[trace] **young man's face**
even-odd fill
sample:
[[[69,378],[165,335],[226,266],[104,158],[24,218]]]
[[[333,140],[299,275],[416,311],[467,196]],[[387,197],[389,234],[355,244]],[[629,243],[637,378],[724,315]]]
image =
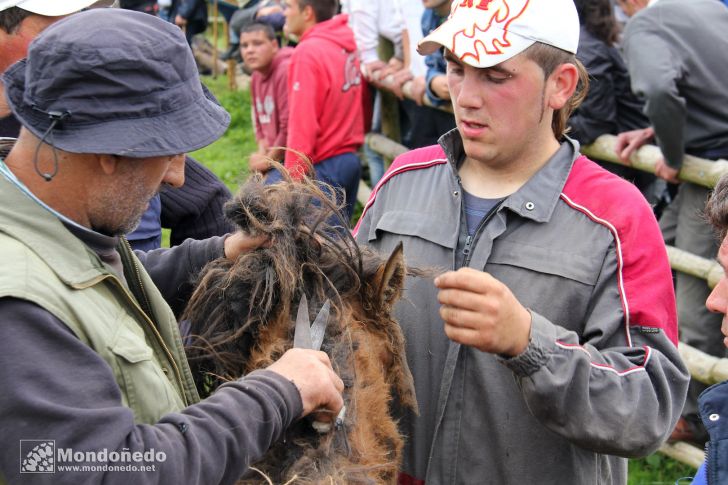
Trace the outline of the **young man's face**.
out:
[[[706,302],[706,306],[710,311],[722,314],[724,315],[723,322],[721,329],[725,337],[723,342],[728,348],[728,317],[726,316],[728,313],[728,236],[721,243],[718,255],[718,261],[725,271],[720,280],[709,296]]]
[[[267,71],[272,63],[275,55],[278,51],[278,47],[276,39],[269,39],[265,31],[257,31],[242,33],[240,39],[240,49],[243,60],[246,66],[252,70],[259,71]]]
[[[284,15],[286,20],[284,29],[289,33],[300,37],[304,33],[305,27],[305,19],[303,10],[300,7],[298,0],[285,0],[285,6]]]
[[[448,85],[452,100],[457,126],[462,138],[466,154],[469,158],[493,167],[524,161],[530,157],[540,156],[546,145],[545,140],[553,139],[551,128],[551,111],[546,110],[544,71],[534,62],[522,54],[490,68],[476,68],[462,63],[450,53],[446,51]]]

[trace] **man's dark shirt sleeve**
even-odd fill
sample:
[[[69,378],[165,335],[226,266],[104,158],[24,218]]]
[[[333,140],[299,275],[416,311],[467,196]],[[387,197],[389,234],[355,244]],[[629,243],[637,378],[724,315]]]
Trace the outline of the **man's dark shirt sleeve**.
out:
[[[107,363],[73,334],[71,330],[49,312],[30,302],[11,298],[0,298],[0,311],[3,333],[0,343],[0,381],[4,385],[0,397],[0,475],[11,483],[35,483],[74,484],[82,483],[127,484],[202,484],[235,483],[249,464],[259,458],[264,452],[302,412],[300,396],[292,383],[271,371],[257,371],[243,379],[224,386],[204,402],[164,416],[156,425],[135,425],[131,409],[122,405],[120,390]],[[71,448],[75,451],[144,451],[152,449],[166,453],[166,461],[156,463],[156,471],[132,474],[93,472],[20,475],[20,439],[35,440],[55,440],[56,447]]]

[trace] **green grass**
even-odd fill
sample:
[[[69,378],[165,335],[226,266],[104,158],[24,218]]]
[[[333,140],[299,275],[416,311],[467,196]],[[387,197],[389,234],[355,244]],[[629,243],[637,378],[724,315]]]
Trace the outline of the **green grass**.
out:
[[[674,485],[678,479],[686,477],[693,477],[697,470],[689,466],[676,461],[662,454],[657,453],[644,459],[638,460],[630,460],[629,467],[628,485]],[[691,480],[684,480],[679,483],[683,485],[689,484]]]
[[[218,78],[204,77],[203,81],[232,115],[231,127],[222,138],[210,146],[191,154],[195,158],[215,172],[228,186],[234,193],[237,189],[238,185],[248,174],[247,158],[256,148],[250,112],[250,97],[248,92],[231,92],[228,87],[226,76],[219,76]],[[693,468],[658,453],[641,460],[630,460],[629,469],[628,485],[673,485],[679,478],[693,476],[695,472]],[[690,482],[684,480],[683,485]]]
[[[201,162],[217,174],[230,189],[235,193],[239,184],[248,175],[248,156],[257,149],[251,117],[251,107],[249,91],[231,91],[228,87],[227,77],[222,75],[215,79],[206,76],[202,80],[214,94],[231,115],[231,123],[226,133],[218,141],[189,155]]]

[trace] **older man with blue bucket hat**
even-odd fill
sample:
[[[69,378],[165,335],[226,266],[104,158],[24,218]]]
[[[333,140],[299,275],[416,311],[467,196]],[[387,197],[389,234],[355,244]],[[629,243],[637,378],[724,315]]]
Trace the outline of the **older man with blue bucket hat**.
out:
[[[190,292],[189,278],[207,262],[218,257],[234,258],[262,242],[239,233],[223,238],[187,242],[171,250],[135,254],[121,235],[134,227],[150,199],[164,183],[177,187],[183,183],[184,153],[212,143],[226,131],[230,117],[200,83],[194,61],[181,30],[145,13],[101,8],[81,13],[52,25],[30,45],[28,58],[12,66],[3,76],[8,103],[23,126],[18,141],[0,165],[0,248],[4,261],[0,279],[0,319],[4,336],[0,342],[0,450],[0,483],[234,483],[292,422],[316,409],[327,408],[336,415],[341,407],[343,383],[334,373],[324,353],[295,349],[268,368],[223,386],[212,397],[200,402],[183,350],[175,317]]]

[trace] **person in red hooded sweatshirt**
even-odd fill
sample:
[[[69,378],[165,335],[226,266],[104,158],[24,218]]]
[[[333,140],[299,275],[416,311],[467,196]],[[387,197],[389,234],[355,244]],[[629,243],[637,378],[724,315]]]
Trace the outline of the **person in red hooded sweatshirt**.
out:
[[[313,161],[316,178],[343,191],[347,221],[351,218],[361,174],[361,164],[356,152],[363,142],[363,119],[361,97],[361,76],[355,41],[346,15],[337,15],[338,0],[286,0],[286,31],[300,39],[291,58],[288,77],[289,115],[287,146],[290,150],[286,153],[285,166],[295,177],[305,173],[306,165],[299,153]],[[272,169],[267,177],[269,182],[280,180],[280,174]]]

